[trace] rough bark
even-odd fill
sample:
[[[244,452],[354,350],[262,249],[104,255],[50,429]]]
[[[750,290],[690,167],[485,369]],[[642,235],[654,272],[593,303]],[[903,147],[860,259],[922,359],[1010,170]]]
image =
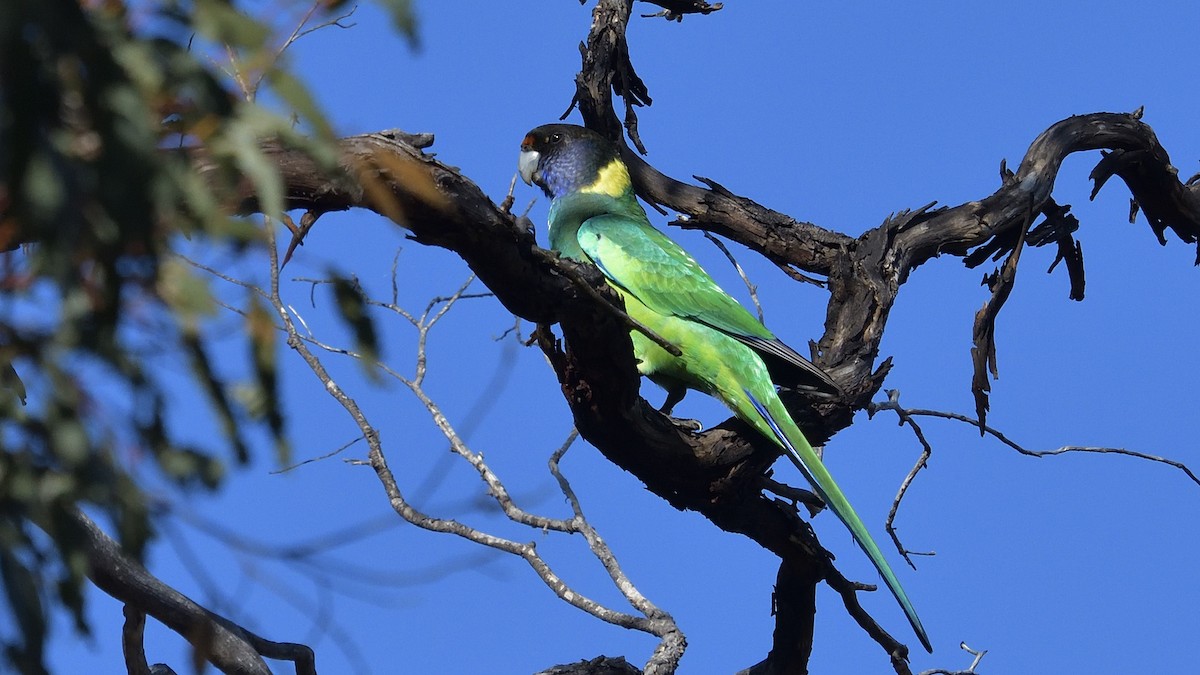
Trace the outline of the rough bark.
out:
[[[102,590],[125,604],[126,624],[122,640],[129,672],[167,672],[162,665],[147,666],[141,642],[145,615],[150,615],[190,642],[197,656],[196,663],[207,661],[224,673],[236,675],[271,675],[263,657],[293,661],[297,675],[316,675],[315,656],[310,648],[302,644],[274,642],[261,637],[225,618],[211,612],[152,575],[139,563],[124,553],[118,543],[112,539],[81,511],[73,510],[71,516],[83,540],[83,547],[87,552],[89,578]]]

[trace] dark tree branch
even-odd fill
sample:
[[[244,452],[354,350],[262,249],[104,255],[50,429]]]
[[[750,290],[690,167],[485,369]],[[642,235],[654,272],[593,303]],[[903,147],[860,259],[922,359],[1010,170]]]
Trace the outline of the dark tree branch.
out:
[[[773,605],[777,618],[772,640],[773,647],[768,657],[769,668],[768,672],[781,673],[805,672],[812,649],[816,610],[816,585],[811,580],[811,573],[807,570],[793,570],[785,560],[778,571],[773,601]]]
[[[608,657],[602,656],[594,659],[568,664],[559,665],[537,673],[534,675],[639,675],[644,671],[629,663],[622,657]]]
[[[577,106],[588,125],[615,140],[621,138],[620,125],[611,104],[610,91],[622,98],[625,108],[624,126],[630,138],[641,152],[646,152],[638,134],[635,107],[649,105],[651,101],[646,85],[635,72],[631,61],[626,34],[626,27],[631,14],[632,0],[600,0],[593,12],[592,26],[585,45],[581,45],[583,64],[580,72],[576,77],[576,93],[562,119]]]
[[[697,14],[706,15],[723,9],[723,3],[709,3],[703,0],[641,0],[646,3],[655,5],[664,8],[660,11],[652,14],[642,14],[643,18],[663,17],[670,21],[681,22],[684,16],[688,14]]]
[[[126,604],[123,610],[126,620],[123,626],[122,635],[122,646],[128,675],[150,675],[150,667],[146,660],[144,649],[144,639],[145,613],[133,606]]]
[[[141,644],[141,633],[145,615],[152,616],[191,643],[197,655],[223,672],[241,675],[272,675],[262,657],[294,661],[297,675],[317,675],[313,651],[305,645],[269,641],[234,623],[207,610],[152,575],[139,563],[128,557],[115,542],[81,511],[73,508],[68,514],[82,537],[82,546],[88,557],[89,576],[96,586],[125,604],[127,621],[123,634],[127,664],[131,664],[131,671],[145,666],[146,661]]]
[[[1018,264],[1032,217],[1032,213],[1024,226],[1018,230],[1016,240],[1002,269],[984,277],[984,282],[991,292],[991,296],[976,314],[973,329],[973,346],[971,350],[973,367],[972,390],[976,404],[976,413],[981,425],[986,421],[986,414],[989,406],[988,395],[990,388],[988,373],[994,378],[999,378],[995,341],[995,322],[1000,310],[1006,302],[1014,286]]]

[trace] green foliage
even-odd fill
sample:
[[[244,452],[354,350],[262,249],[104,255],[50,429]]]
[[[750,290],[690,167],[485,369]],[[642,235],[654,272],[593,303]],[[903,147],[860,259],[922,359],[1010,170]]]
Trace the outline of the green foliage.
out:
[[[366,296],[356,279],[352,279],[341,276],[334,271],[329,271],[335,303],[341,318],[351,330],[354,340],[354,349],[360,357],[357,362],[365,369],[365,374],[373,378],[379,375],[375,367],[379,360],[379,344],[376,329],[370,315]]]
[[[284,211],[284,189],[261,141],[301,148],[326,167],[336,163],[333,133],[309,91],[281,60],[282,39],[295,27],[259,22],[230,0],[154,0],[129,13],[121,0],[81,3],[75,0],[6,0],[0,3],[0,252],[0,316],[0,583],[12,621],[0,620],[2,658],[19,673],[42,673],[49,611],[66,610],[86,632],[82,586],[89,570],[73,512],[79,506],[105,514],[126,550],[139,557],[152,534],[149,500],[136,480],[150,463],[157,476],[184,489],[216,489],[225,471],[222,455],[244,464],[252,455],[246,432],[260,424],[274,439],[278,462],[289,460],[276,366],[279,339],[272,312],[253,295],[244,325],[252,385],[232,388],[210,354],[215,300],[207,282],[172,252],[180,237],[201,238],[238,250],[263,244],[261,224],[237,217],[245,177],[254,185],[261,212],[276,216]],[[189,365],[195,392],[208,401],[226,447],[195,447],[171,426],[166,393],[153,374],[151,350]],[[356,285],[334,284],[339,306],[365,353],[376,354],[375,336]],[[385,1],[402,32],[416,40],[411,2]],[[274,112],[254,103],[261,83],[288,109]],[[204,155],[211,167],[203,176],[192,168],[195,154]],[[336,17],[345,3],[323,3],[325,16]],[[232,81],[214,65],[226,62]]]
[[[395,26],[414,48],[419,45],[417,20],[413,8],[412,0],[381,0],[381,5],[390,12]]]
[[[281,465],[291,464],[291,451],[285,435],[284,419],[280,403],[277,373],[278,338],[279,333],[269,311],[257,295],[251,295],[245,319],[245,332],[249,339],[250,357],[254,369],[253,405],[247,405],[247,410],[257,419],[263,420],[268,426],[275,440],[277,462]]]

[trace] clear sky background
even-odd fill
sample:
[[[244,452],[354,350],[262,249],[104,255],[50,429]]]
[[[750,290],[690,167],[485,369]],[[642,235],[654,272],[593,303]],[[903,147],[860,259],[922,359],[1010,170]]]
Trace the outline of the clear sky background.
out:
[[[638,113],[651,164],[680,180],[701,174],[778,211],[856,236],[900,209],[981,199],[998,188],[1001,159],[1014,168],[1037,134],[1069,115],[1140,107],[1184,177],[1200,171],[1200,94],[1195,77],[1200,6],[1193,2],[828,3],[731,1],[722,12],[677,23],[635,18],[629,33],[632,59],[655,101]],[[923,421],[935,453],[904,503],[897,525],[910,549],[937,551],[911,570],[885,540],[886,511],[921,447],[892,414],[862,415],[827,446],[827,463],[897,569],[933,640],[935,654],[921,652],[896,604],[883,592],[862,599],[872,614],[914,650],[913,670],[966,668],[972,659],[958,645],[987,650],[980,673],[1187,672],[1200,629],[1200,487],[1169,466],[1107,454],[1028,459],[956,422]],[[253,466],[234,472],[218,495],[157,491],[174,514],[150,554],[150,569],[176,588],[272,639],[313,645],[322,673],[524,673],[605,653],[644,663],[656,640],[601,623],[556,599],[522,562],[399,523],[371,469],[344,461],[366,457],[363,444],[281,475],[265,442]],[[1065,268],[1048,275],[1051,248],[1026,250],[1013,295],[996,323],[1000,366],[989,422],[1026,447],[1045,450],[1069,444],[1124,447],[1200,465],[1195,439],[1199,278],[1191,245],[1159,246],[1142,218],[1127,224],[1128,193],[1118,180],[1089,204],[1091,153],[1067,160],[1054,195],[1081,219],[1088,299],[1070,302]],[[519,142],[529,127],[557,119],[571,99],[592,7],[565,0],[417,4],[422,49],[410,50],[371,4],[358,8],[353,29],[324,29],[294,44],[289,56],[341,134],[393,129],[436,133],[434,151],[500,201],[514,176]],[[770,648],[775,558],[746,539],[722,533],[696,514],[677,512],[582,443],[562,463],[586,510],[639,589],[677,619],[689,642],[682,673],[729,673],[759,661]],[[514,321],[492,298],[457,305],[431,335],[428,390],[527,509],[560,517],[570,514],[544,465],[572,424],[542,354],[504,335]],[[583,593],[621,606],[582,540],[519,530],[490,510],[472,469],[451,457],[424,410],[397,384],[371,389],[351,360],[325,355],[335,378],[363,405],[408,496],[423,510],[537,544],[561,575]],[[917,270],[901,292],[881,350],[896,362],[887,383],[908,406],[972,413],[970,344],[972,317],[987,296],[976,271],[947,255]],[[469,273],[454,255],[407,241],[399,228],[372,213],[325,215],[285,273],[287,279],[353,272],[374,296],[387,300],[395,255],[401,306],[419,312],[430,297],[451,294]],[[293,354],[283,354],[288,424],[297,460],[321,456],[356,438],[355,427]],[[795,282],[734,246],[758,287],[769,327],[796,347],[820,336],[827,293]],[[887,656],[854,625],[831,590],[821,587],[812,673],[890,673]],[[122,673],[119,605],[97,591],[88,596],[95,636],[82,640],[60,621],[50,648],[57,673]],[[315,565],[282,562],[228,547],[195,527],[210,521],[248,540],[281,548],[356,525],[388,523],[371,536],[320,554]],[[349,345],[326,290],[289,280],[283,293],[326,342]],[[814,525],[846,576],[873,583],[878,577],[838,521],[823,513]],[[410,374],[415,333],[404,321],[379,311],[387,362]],[[720,254],[697,233],[671,230],[734,294],[746,301],[746,290]],[[215,448],[216,429],[203,403],[181,390],[173,423]],[[187,673],[187,645],[166,630],[149,628],[147,654]],[[195,257],[265,283],[266,262],[196,249]],[[679,412],[715,424],[728,415],[693,394]],[[536,190],[518,185],[517,204],[539,198],[531,213],[544,243],[546,202]],[[231,378],[245,372],[243,344],[230,338],[224,366]],[[237,332],[239,319],[218,318],[213,332]],[[164,371],[186,378],[181,362],[164,359]],[[803,481],[785,461],[776,470],[793,483]],[[662,393],[647,383],[642,392],[657,403]],[[216,285],[235,302],[245,293]]]

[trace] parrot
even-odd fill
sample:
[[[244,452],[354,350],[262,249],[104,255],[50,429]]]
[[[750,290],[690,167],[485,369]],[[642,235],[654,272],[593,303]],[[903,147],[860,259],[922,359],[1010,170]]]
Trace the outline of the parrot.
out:
[[[623,301],[628,315],[676,347],[678,357],[636,329],[630,333],[639,372],[668,392],[664,414],[691,388],[717,398],[754,430],[774,443],[797,467],[821,499],[837,515],[881,575],[927,652],[933,648],[913,605],[870,533],[780,400],[776,385],[798,386],[829,395],[841,394],[839,386],[821,369],[785,344],[717,283],[684,249],[653,226],[637,199],[628,170],[615,143],[580,125],[548,124],[531,129],[521,142],[518,169],[525,184],[539,186],[551,201],[548,214],[550,248],[566,259],[595,265]]]

